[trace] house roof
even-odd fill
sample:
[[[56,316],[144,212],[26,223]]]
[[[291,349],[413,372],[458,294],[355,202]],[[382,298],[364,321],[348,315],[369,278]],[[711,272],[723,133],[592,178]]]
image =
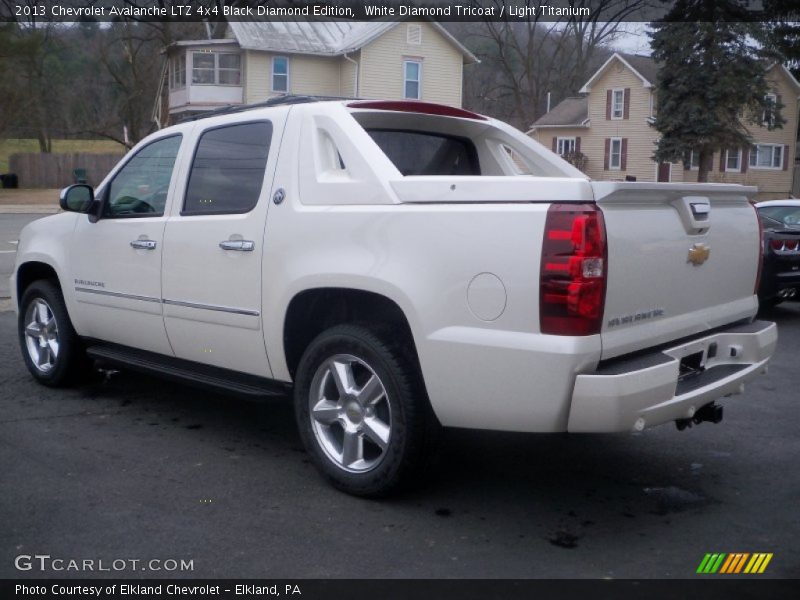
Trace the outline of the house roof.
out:
[[[579,91],[582,93],[589,93],[592,84],[605,70],[615,58],[619,60],[633,71],[642,81],[645,87],[653,87],[657,84],[658,65],[651,57],[643,55],[622,53],[618,52],[612,55],[590,78]],[[768,66],[766,70],[769,71],[776,67],[780,67],[780,69],[787,77],[794,87],[800,90],[800,84],[790,71],[783,64],[776,62]]]
[[[618,60],[626,66],[641,80],[644,87],[654,87],[656,83],[658,67],[654,60],[648,56],[615,52],[590,78],[579,91],[581,93],[589,93],[592,85],[605,71],[612,62]]]
[[[588,119],[588,96],[583,96],[566,98],[553,109],[541,117],[531,126],[531,130],[541,127],[572,127],[585,126]],[[614,60],[619,60],[629,68],[642,82],[644,87],[655,87],[657,80],[658,64],[649,56],[616,52],[595,72],[581,89],[580,93],[589,94],[592,85]],[[782,63],[774,63],[767,68],[767,72],[778,66],[795,88],[800,90],[800,83]]]
[[[547,113],[538,119],[532,126],[532,128],[545,127],[565,127],[570,126],[577,127],[584,126],[588,118],[588,98],[584,96],[566,98]]]
[[[346,21],[278,21],[248,22],[230,21],[229,25],[235,38],[243,49],[326,56],[337,56],[360,49],[399,24],[395,21],[350,22]],[[430,25],[434,28],[463,55],[465,63],[479,62],[477,58],[439,23],[429,20]]]
[[[624,59],[634,70],[650,84],[655,85],[657,82],[658,67],[656,62],[649,56],[634,54],[618,53],[620,57]]]

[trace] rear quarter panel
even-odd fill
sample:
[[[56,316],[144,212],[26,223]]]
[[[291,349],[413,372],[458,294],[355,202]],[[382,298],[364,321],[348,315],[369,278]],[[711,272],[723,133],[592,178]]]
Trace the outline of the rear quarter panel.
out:
[[[599,335],[580,339],[538,335],[538,269],[547,204],[470,205],[304,206],[295,199],[278,207],[272,206],[267,224],[264,272],[264,326],[269,358],[276,379],[290,380],[282,344],[285,311],[293,296],[309,288],[342,287],[375,292],[394,300],[405,313],[413,333],[428,393],[437,416],[445,425],[511,430],[548,431],[565,429],[574,373],[596,363],[600,352]],[[469,283],[480,273],[492,273],[502,282],[506,298],[503,313],[491,322],[477,317],[467,301]]]

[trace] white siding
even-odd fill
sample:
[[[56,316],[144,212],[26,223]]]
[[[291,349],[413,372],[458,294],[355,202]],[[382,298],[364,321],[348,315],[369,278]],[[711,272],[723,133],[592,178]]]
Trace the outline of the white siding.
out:
[[[348,55],[349,60],[341,58],[339,75],[340,77],[340,95],[346,97],[355,97],[359,94],[356,89],[358,73],[358,67],[350,61],[360,62],[361,56],[361,52],[356,52]]]
[[[593,84],[589,96],[588,107],[590,123],[590,133],[581,149],[588,157],[587,174],[594,179],[607,180],[618,180],[630,176],[636,177],[637,181],[656,181],[656,164],[652,159],[656,140],[658,136],[657,131],[649,125],[651,88],[645,88],[641,80],[618,61],[614,61]],[[604,170],[605,146],[605,139],[615,137],[627,139],[627,157],[625,170]],[[629,119],[606,119],[607,89],[630,88]],[[681,177],[679,165],[673,165],[672,181],[679,181]]]
[[[422,40],[420,44],[408,44],[407,35],[408,22],[402,22],[361,50],[362,61],[360,91],[360,96],[364,98],[404,99],[404,82],[403,63],[404,59],[422,59],[422,81],[421,100],[440,103],[460,107],[462,102],[462,77],[463,57],[460,51],[450,43],[429,23],[420,23],[422,30]]]
[[[255,51],[246,51],[245,56],[245,103],[251,103],[265,100],[271,95],[270,91],[270,87],[271,66],[270,57],[267,53]]]

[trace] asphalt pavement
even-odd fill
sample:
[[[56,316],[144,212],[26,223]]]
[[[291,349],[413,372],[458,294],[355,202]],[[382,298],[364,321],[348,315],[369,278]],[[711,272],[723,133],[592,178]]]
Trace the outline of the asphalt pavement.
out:
[[[134,577],[459,578],[552,577],[631,578],[696,578],[695,570],[707,552],[767,552],[775,554],[763,577],[800,577],[800,409],[800,302],[776,308],[765,316],[779,322],[780,342],[769,373],[750,384],[745,395],[725,400],[725,419],[720,425],[704,424],[679,433],[671,424],[632,435],[533,435],[449,430],[434,474],[422,488],[385,501],[355,499],[333,490],[317,475],[299,441],[288,402],[259,403],[203,392],[128,372],[70,390],[52,390],[33,383],[20,358],[12,313],[0,314],[0,577],[85,576],[92,572],[17,571],[15,556],[42,554],[67,560],[170,559],[192,561],[193,571],[146,572],[139,567],[95,575]]]

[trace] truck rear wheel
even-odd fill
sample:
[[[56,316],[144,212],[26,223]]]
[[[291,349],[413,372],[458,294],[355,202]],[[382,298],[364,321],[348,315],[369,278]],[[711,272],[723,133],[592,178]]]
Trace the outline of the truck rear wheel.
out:
[[[297,370],[294,395],[296,417],[303,442],[317,467],[335,487],[353,495],[373,497],[385,495],[410,482],[422,471],[438,428],[429,406],[416,365],[401,350],[386,343],[367,328],[353,325],[340,325],[323,332],[305,350]]]
[[[51,387],[61,387],[72,383],[89,370],[89,363],[80,339],[72,326],[59,286],[48,280],[40,280],[33,283],[25,289],[21,299],[18,320],[18,335],[23,358],[29,371],[38,382]]]

